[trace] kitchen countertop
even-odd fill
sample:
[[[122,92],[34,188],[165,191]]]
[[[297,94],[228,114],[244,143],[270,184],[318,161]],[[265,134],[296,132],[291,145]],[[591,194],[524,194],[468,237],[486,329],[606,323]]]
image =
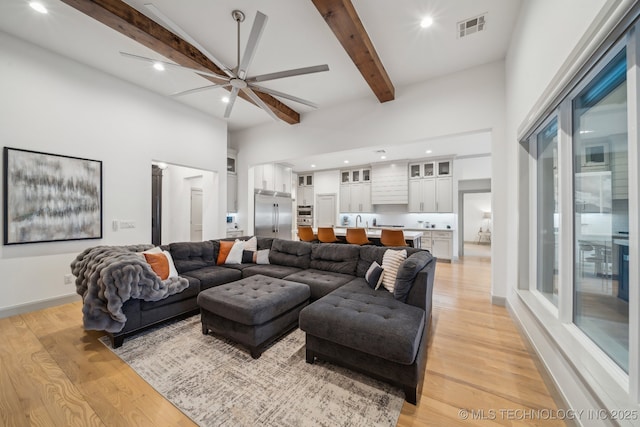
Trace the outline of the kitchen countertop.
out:
[[[414,239],[422,236],[423,235],[422,231],[404,229],[402,228],[397,228],[403,231],[406,239]],[[376,228],[370,227],[367,230],[367,237],[380,238],[382,228],[374,227]],[[335,227],[334,230],[336,236],[346,236],[346,229],[351,227]],[[314,232],[317,232],[317,229],[314,229]]]

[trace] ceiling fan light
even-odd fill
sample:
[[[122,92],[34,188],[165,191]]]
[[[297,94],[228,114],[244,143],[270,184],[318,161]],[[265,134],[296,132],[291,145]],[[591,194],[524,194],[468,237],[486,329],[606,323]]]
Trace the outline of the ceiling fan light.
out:
[[[29,4],[30,7],[36,11],[43,14],[47,14],[48,12],[47,8],[41,3],[40,2],[32,1]]]
[[[433,25],[434,21],[432,17],[428,15],[427,15],[421,20],[420,25],[423,28],[427,28]]]
[[[153,64],[153,68],[158,71],[163,71],[165,70],[165,66],[161,63],[160,62],[156,62]]]

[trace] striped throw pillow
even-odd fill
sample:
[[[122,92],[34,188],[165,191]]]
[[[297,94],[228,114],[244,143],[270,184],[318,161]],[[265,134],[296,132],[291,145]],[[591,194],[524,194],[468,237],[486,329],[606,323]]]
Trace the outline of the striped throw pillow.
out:
[[[389,249],[385,251],[383,258],[382,267],[384,270],[382,280],[382,284],[389,292],[393,293],[394,291],[395,284],[398,271],[401,265],[407,257],[407,250],[393,250]]]

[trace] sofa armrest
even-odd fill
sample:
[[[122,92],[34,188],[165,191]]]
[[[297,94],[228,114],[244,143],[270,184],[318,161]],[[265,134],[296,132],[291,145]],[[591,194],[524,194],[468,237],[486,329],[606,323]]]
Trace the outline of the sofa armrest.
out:
[[[432,307],[432,298],[436,264],[437,259],[434,257],[423,269],[419,271],[409,292],[406,303],[423,309],[426,313],[426,319],[430,318]]]

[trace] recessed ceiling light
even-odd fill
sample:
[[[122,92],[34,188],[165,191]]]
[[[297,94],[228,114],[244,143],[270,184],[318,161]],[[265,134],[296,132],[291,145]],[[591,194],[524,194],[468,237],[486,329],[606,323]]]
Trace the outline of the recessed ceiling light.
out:
[[[432,152],[432,150],[428,149],[430,150],[426,150],[426,154],[431,154]]]
[[[230,102],[230,98],[227,96],[225,96],[221,98],[221,101],[224,103],[228,103]]]
[[[47,14],[48,12],[47,8],[41,3],[39,2],[33,1],[29,3],[30,7],[36,11],[43,14]]]
[[[384,160],[385,158],[386,160],[386,156],[382,155],[380,158]]]
[[[317,166],[315,164],[311,164],[310,166],[311,168],[315,168]]]
[[[164,71],[165,69],[164,65],[163,64],[159,62],[155,62],[153,65],[153,68],[158,71]]]
[[[421,20],[420,25],[423,28],[427,28],[433,25],[434,21],[432,17],[430,16],[426,16]]]
[[[347,164],[349,163],[349,160],[344,160],[344,163]]]

